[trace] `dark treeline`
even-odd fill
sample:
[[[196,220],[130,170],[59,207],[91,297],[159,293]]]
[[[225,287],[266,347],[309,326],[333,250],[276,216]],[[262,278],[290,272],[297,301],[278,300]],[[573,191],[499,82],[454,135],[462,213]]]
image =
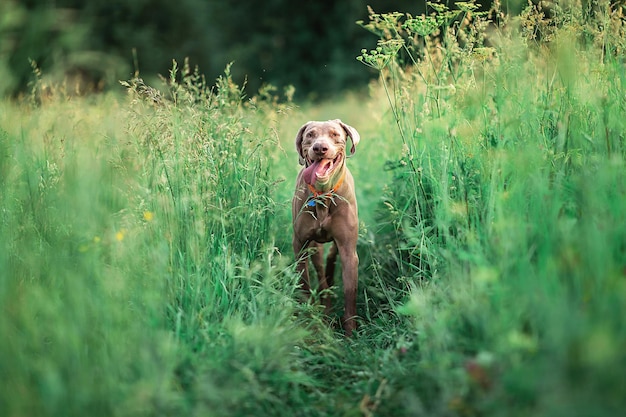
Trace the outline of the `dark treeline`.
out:
[[[236,81],[242,83],[247,79],[247,90],[254,92],[265,83],[279,87],[294,85],[299,98],[325,97],[329,92],[364,85],[373,74],[355,60],[361,48],[375,46],[376,37],[356,24],[356,20],[367,20],[369,4],[376,12],[400,11],[414,13],[422,13],[426,1],[390,0],[341,0],[292,1],[282,0],[241,0],[230,2],[219,0],[88,0],[4,0],[0,7],[0,94],[17,94],[26,90],[29,81],[33,79],[32,60],[36,63],[44,75],[58,82],[67,81],[68,85],[80,81],[82,89],[103,90],[117,87],[117,80],[130,78],[137,69],[143,77],[168,74],[173,58],[180,63],[188,56],[192,66],[197,66],[210,82],[222,72],[228,63],[234,62],[232,71]]]
[[[176,0],[0,0],[0,96],[24,94],[34,77],[33,64],[37,66],[44,76],[57,83],[66,83],[68,89],[80,88],[80,92],[105,90],[119,87],[118,80],[128,80],[138,71],[143,78],[151,78],[159,74],[167,76],[173,60],[182,63],[188,57],[192,68],[197,67],[210,84],[233,61],[232,74],[238,84],[246,83],[248,93],[253,94],[265,83],[281,88],[293,84],[298,98],[314,99],[327,97],[336,92],[365,85],[370,78],[376,76],[355,59],[363,48],[373,48],[378,38],[355,23],[360,20],[368,21],[368,5],[377,13],[398,11],[415,15],[426,12],[427,0],[326,0],[304,1],[272,0]],[[528,5],[526,0],[500,1],[503,10],[516,14]],[[559,3],[530,0],[550,16]],[[582,0],[580,6],[585,16],[591,16],[598,2]],[[490,8],[491,0],[478,1],[483,10]],[[455,0],[434,0],[454,8]]]

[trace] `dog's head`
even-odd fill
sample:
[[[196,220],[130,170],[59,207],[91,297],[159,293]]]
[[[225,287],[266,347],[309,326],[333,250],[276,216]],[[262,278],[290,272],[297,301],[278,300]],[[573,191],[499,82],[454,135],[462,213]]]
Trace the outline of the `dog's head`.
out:
[[[346,156],[353,156],[360,139],[359,133],[352,127],[338,119],[326,121],[309,121],[301,127],[296,137],[296,148],[298,152],[300,164],[306,166],[304,178],[307,183],[312,185],[316,183],[327,183],[344,164]],[[350,155],[346,155],[346,146],[348,136],[351,140]]]

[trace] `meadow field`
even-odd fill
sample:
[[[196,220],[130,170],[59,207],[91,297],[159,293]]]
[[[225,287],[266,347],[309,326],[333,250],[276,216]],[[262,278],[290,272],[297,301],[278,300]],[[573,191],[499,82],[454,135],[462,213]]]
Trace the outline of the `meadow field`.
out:
[[[358,59],[381,74],[368,92],[348,94],[322,103],[293,103],[289,91],[248,92],[232,80],[229,67],[215,83],[184,63],[175,64],[164,85],[147,85],[139,77],[122,82],[127,94],[75,95],[67,85],[49,85],[39,77],[23,100],[0,100],[0,416],[618,416],[626,412],[626,45],[624,5],[600,1],[591,16],[581,12],[577,2],[553,9],[551,15],[532,5],[515,18],[496,10],[480,15],[472,3],[459,3],[456,12],[434,4],[430,16],[374,15],[361,25],[381,37],[377,45],[366,45]],[[290,201],[299,167],[293,139],[305,121],[340,118],[360,131],[361,143],[348,164],[356,179],[360,217],[359,328],[350,340],[339,327],[342,299],[336,287],[336,314],[327,318],[316,302],[301,303],[292,251]]]

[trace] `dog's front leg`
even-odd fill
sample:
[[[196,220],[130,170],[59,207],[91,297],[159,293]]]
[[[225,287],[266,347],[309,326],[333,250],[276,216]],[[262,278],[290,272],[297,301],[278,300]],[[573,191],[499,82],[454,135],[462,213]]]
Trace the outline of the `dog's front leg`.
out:
[[[358,267],[359,261],[356,249],[356,244],[352,245],[338,245],[339,253],[342,263],[342,277],[344,293],[344,307],[343,326],[346,336],[350,337],[356,328],[356,301],[358,281]]]
[[[307,246],[308,245],[304,245],[294,238],[293,243],[293,250],[297,257],[296,272],[300,274],[301,289],[306,299],[310,297],[311,290],[310,289],[309,273],[308,268],[308,254],[306,250]]]

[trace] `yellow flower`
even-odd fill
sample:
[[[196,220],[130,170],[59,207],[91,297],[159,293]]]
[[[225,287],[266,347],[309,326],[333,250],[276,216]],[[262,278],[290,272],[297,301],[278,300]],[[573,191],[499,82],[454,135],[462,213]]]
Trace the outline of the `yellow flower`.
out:
[[[149,222],[153,220],[154,216],[154,213],[150,211],[145,211],[143,214],[143,216],[144,220]]]
[[[121,242],[124,238],[126,233],[126,229],[120,229],[116,234],[115,236],[116,240]]]

